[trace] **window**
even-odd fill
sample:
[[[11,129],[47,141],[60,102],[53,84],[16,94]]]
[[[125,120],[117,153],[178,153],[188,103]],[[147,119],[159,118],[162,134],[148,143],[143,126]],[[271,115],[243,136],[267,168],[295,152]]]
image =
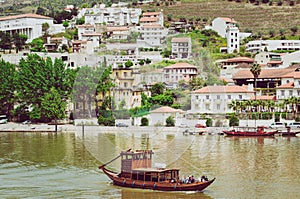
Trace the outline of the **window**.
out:
[[[217,95],[217,99],[219,100],[220,99],[220,95]]]
[[[206,95],[206,99],[209,99],[209,95]]]
[[[127,86],[127,82],[124,82],[124,88],[128,87]]]
[[[220,110],[220,106],[221,108],[220,104],[217,104],[217,110]]]
[[[281,91],[281,96],[284,97],[284,92],[286,91],[282,90]]]
[[[289,95],[292,96],[293,94],[293,90],[289,90]]]
[[[206,104],[205,106],[206,110],[209,110],[209,104]]]
[[[127,77],[127,72],[124,72],[124,77]]]
[[[228,99],[231,99],[231,95],[228,95]]]
[[[198,95],[195,96],[196,100],[198,100]]]
[[[239,99],[242,100],[242,95],[239,95]]]

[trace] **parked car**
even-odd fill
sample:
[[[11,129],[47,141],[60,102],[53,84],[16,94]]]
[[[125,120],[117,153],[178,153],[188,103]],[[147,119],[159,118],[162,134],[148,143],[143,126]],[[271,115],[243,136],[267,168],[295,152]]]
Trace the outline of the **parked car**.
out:
[[[29,120],[25,120],[27,121],[22,122],[23,125],[30,124],[31,124],[31,121]]]
[[[300,128],[300,122],[293,122],[288,125],[288,126],[292,128]]]
[[[195,128],[206,128],[206,126],[202,124],[197,124],[196,123]]]
[[[273,128],[285,128],[286,127],[285,123],[281,122],[276,122],[274,123],[273,123],[268,127]]]
[[[128,127],[128,125],[123,123],[118,123],[117,122],[116,127]]]

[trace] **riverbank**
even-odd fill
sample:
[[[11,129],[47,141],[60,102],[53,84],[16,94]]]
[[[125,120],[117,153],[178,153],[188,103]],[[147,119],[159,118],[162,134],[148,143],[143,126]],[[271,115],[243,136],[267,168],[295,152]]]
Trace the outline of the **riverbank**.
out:
[[[95,125],[89,126],[87,125],[83,126],[79,125],[77,126],[70,124],[65,124],[63,125],[58,125],[58,132],[73,132],[96,133],[126,133],[130,132],[143,133],[183,133],[187,128],[174,127],[154,126],[133,126],[125,127],[105,126],[101,126]],[[55,125],[43,124],[27,124],[8,122],[10,123],[2,124],[0,126],[0,132],[55,132]],[[222,128],[216,127],[210,127],[205,129],[206,131],[213,134],[221,132]],[[190,130],[198,131],[198,129],[193,129],[191,126]]]

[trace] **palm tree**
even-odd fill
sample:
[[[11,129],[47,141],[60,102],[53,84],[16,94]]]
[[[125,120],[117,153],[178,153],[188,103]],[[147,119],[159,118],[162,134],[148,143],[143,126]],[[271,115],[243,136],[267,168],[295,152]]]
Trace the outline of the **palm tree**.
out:
[[[261,67],[258,63],[254,63],[251,67],[250,72],[253,74],[254,78],[254,89],[255,93],[254,91],[255,97],[255,101],[256,99],[256,95],[257,81],[256,81],[261,72]]]

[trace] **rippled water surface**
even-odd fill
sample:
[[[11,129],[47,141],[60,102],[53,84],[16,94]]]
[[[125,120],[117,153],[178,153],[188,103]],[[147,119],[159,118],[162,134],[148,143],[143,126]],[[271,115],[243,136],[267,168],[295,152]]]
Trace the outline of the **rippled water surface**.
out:
[[[87,129],[83,132],[47,133],[0,133],[0,198],[122,198],[126,199],[133,198],[155,199],[160,198],[180,199],[193,198],[300,198],[300,137],[283,137],[265,138],[243,137],[239,138],[216,135],[182,135],[181,130],[152,129],[139,127],[139,129],[129,128],[123,129],[117,133],[111,131],[103,132]],[[98,165],[105,163],[118,155],[120,151],[128,148],[137,149],[149,148],[154,150],[154,162],[164,163],[169,167],[181,168],[181,177],[189,175],[200,176],[204,174],[211,178],[216,176],[216,181],[203,192],[161,192],[146,190],[135,190],[117,187],[111,184],[109,179],[97,169]],[[118,171],[120,167],[120,160],[109,164],[109,168]]]

